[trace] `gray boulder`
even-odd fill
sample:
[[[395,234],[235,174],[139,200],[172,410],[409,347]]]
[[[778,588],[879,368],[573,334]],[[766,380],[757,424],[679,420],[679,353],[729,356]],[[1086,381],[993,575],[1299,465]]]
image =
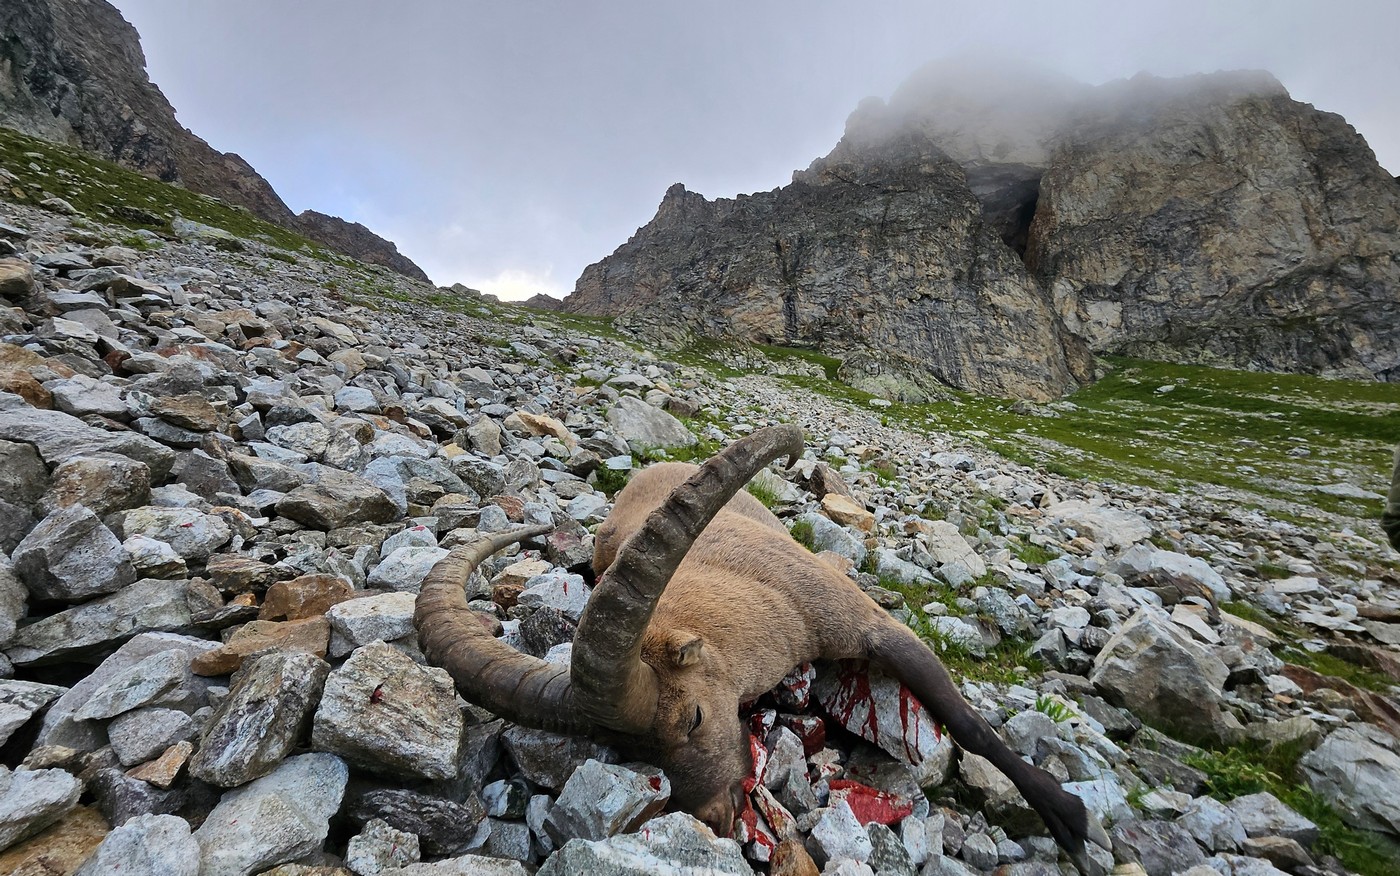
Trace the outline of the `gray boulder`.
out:
[[[137,579],[129,556],[118,539],[93,512],[82,505],[76,504],[52,512],[22,540],[13,552],[14,568],[35,598],[75,602],[118,591]]]
[[[1230,672],[1223,662],[1172,622],[1164,610],[1144,607],[1125,622],[1096,656],[1090,679],[1109,702],[1125,707],[1145,721],[1190,741],[1220,741],[1235,738],[1239,723],[1222,710],[1223,686]]]
[[[750,876],[753,872],[734,840],[718,838],[698,820],[684,813],[673,813],[646,822],[638,832],[619,835],[601,841],[572,840],[552,856],[539,871],[539,876],[690,876],[694,874]]]
[[[37,833],[61,818],[77,805],[82,786],[78,779],[60,769],[20,770],[13,771],[0,765],[0,852],[21,840]]]
[[[192,836],[188,822],[178,816],[166,814],[146,814],[133,817],[107,835],[93,853],[74,874],[74,876],[110,876],[115,873],[124,876],[199,876],[200,846]]]
[[[699,440],[674,416],[635,397],[624,396],[606,413],[607,420],[617,434],[625,440],[634,452],[643,449],[669,449],[692,446]]]
[[[341,759],[326,753],[311,753],[286,759],[272,773],[226,793],[193,836],[200,845],[201,876],[250,876],[278,864],[298,859],[321,850],[329,831],[329,820],[339,809],[348,778],[348,769]]]
[[[1366,729],[1343,727],[1326,737],[1317,748],[1303,757],[1300,763],[1307,782],[1317,793],[1334,805],[1349,824],[1364,829],[1384,832],[1400,836],[1400,770],[1400,755],[1368,737]]]

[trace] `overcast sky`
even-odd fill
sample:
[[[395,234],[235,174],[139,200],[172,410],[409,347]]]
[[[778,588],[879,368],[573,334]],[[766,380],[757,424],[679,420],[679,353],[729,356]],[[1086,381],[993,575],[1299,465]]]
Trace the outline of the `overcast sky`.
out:
[[[1384,166],[1400,173],[1400,51],[1400,3],[1393,0],[1146,2],[864,0],[860,2],[599,0],[111,0],[141,32],[150,72],[187,126],[220,150],[237,152],[254,164],[295,211],[312,208],[358,221],[392,240],[439,284],[462,283],[509,298],[568,293],[584,267],[611,252],[652,216],[667,186],[677,181],[711,198],[774,188],[836,144],[848,114],[865,95],[887,97],[904,78],[928,61],[956,55],[1042,64],[1094,85],[1145,70],[1163,75],[1258,67],[1275,73],[1295,98],[1344,115],[1368,140]]]

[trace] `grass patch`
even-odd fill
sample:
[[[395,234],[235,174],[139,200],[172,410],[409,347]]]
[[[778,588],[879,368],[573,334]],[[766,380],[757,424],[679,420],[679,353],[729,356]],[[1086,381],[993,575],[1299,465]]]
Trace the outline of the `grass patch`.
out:
[[[1235,616],[1258,624],[1272,630],[1277,623],[1275,619],[1262,610],[1247,602],[1237,601],[1220,603],[1220,609]]]
[[[1391,876],[1395,871],[1395,862],[1400,859],[1400,845],[1382,835],[1354,828],[1344,823],[1334,807],[1302,784],[1297,762],[1306,750],[1300,745],[1269,748],[1258,744],[1240,744],[1185,757],[1184,762],[1206,773],[1206,793],[1225,803],[1240,796],[1267,791],[1317,825],[1321,833],[1313,851],[1336,856],[1349,869],[1364,876]]]
[[[771,487],[764,483],[755,481],[751,481],[745,486],[745,490],[767,508],[771,510],[778,504],[778,495]]]
[[[800,544],[813,553],[818,553],[819,551],[816,545],[814,527],[809,521],[798,519],[789,528],[790,535]]]
[[[66,200],[87,218],[130,228],[143,228],[169,235],[171,220],[177,216],[223,229],[243,239],[257,240],[283,249],[312,252],[328,259],[324,249],[292,231],[257,218],[243,208],[153,179],[82,151],[33,138],[6,128],[0,128],[0,163],[19,180],[0,189],[0,197],[35,206],[50,194]],[[135,247],[128,237],[122,244]],[[29,157],[26,153],[37,153],[39,158]]]
[[[1013,547],[1013,553],[1021,561],[1032,567],[1039,567],[1061,557],[1061,553],[1027,541],[1022,541]]]
[[[1366,667],[1360,666],[1329,652],[1315,653],[1299,648],[1284,648],[1276,651],[1277,656],[1289,663],[1305,667],[1321,674],[1345,680],[1361,688],[1384,694],[1390,694],[1396,685],[1395,681],[1386,675]]]
[[[1052,416],[1027,416],[1013,410],[1011,401],[960,393],[926,404],[893,403],[881,416],[905,428],[960,434],[1017,462],[1072,478],[1127,482],[1169,491],[1189,489],[1263,508],[1313,529],[1339,516],[1368,521],[1379,513],[1380,500],[1335,497],[1314,488],[1342,480],[1378,494],[1385,493],[1391,469],[1391,451],[1400,438],[1400,384],[1328,379],[1306,375],[1263,373],[1155,362],[1110,356],[1100,360],[1113,369],[1101,380],[1041,409]],[[839,383],[799,375],[782,379],[800,390],[821,393],[865,410],[873,396]],[[1173,392],[1157,393],[1158,386],[1175,385]]]
[[[611,499],[625,486],[630,478],[631,471],[622,471],[601,467],[595,471],[594,476],[595,480],[594,487],[605,494]]]

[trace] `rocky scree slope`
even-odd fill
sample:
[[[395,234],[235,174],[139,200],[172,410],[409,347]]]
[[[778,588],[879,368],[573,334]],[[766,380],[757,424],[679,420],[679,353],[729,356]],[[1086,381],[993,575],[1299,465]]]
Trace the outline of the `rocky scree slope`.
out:
[[[1012,745],[1082,795],[1110,827],[1121,873],[1256,874],[1342,872],[1334,854],[1378,874],[1400,829],[1392,798],[1400,773],[1394,722],[1400,601],[1392,559],[1372,543],[1142,489],[1067,480],[879,421],[879,413],[786,392],[762,377],[722,381],[551,320],[472,304],[474,316],[430,306],[437,292],[382,273],[379,296],[346,300],[360,275],[314,258],[287,264],[254,239],[232,253],[198,242],[171,242],[147,252],[98,242],[125,230],[9,204],[0,227],[0,583],[0,869],[43,866],[64,873],[240,874],[663,873],[704,866],[717,873],[1046,874],[1063,872],[1054,846],[1005,780],[921,723],[894,686],[849,667],[799,667],[749,721],[763,755],[748,815],[734,840],[718,839],[685,814],[661,815],[670,785],[652,769],[598,744],[513,726],[458,699],[444,673],[423,664],[411,623],[414,589],[445,550],[478,532],[551,521],[552,535],[488,562],[470,586],[475,608],[517,648],[563,661],[583,602],[593,528],[638,460],[698,455],[778,418],[801,423],[810,449],[793,472],[765,472],[751,488],[806,541],[922,634],[964,680],[963,692]]]
[[[221,153],[178,123],[173,107],[147,75],[138,32],[106,0],[36,0],[0,6],[0,125],[55,142],[74,145],[135,170],[245,208],[259,218],[293,230],[359,260],[382,265],[424,282],[427,276],[391,243],[357,224],[311,210],[295,215],[266,181],[238,154]]]
[[[916,74],[885,103],[872,97],[852,113],[838,149],[779,190],[712,202],[673,186],[654,219],[614,253],[586,270],[562,308],[662,328],[676,323],[695,335],[805,346],[852,358],[847,371],[858,376],[870,359],[890,358],[924,382],[1030,398],[1070,391],[1090,374],[1082,349],[1248,368],[1391,380],[1400,345],[1394,316],[1400,305],[1400,190],[1358,134],[1339,117],[1297,102],[1268,74],[1224,73],[1168,81],[1146,76],[1093,88],[1055,77],[990,71],[984,76],[934,64]],[[948,313],[957,316],[956,330],[938,323]],[[1034,280],[1024,277],[1013,256],[1021,256]],[[905,327],[891,332],[881,315]],[[891,397],[911,395],[898,383]]]

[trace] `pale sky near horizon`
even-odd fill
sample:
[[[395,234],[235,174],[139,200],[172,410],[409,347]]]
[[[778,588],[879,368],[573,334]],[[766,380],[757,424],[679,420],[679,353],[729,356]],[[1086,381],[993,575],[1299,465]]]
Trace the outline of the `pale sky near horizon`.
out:
[[[1366,137],[1384,167],[1400,173],[1400,54],[1392,46],[1400,25],[1400,4],[1392,0],[1111,2],[944,2],[940,0],[762,0],[677,3],[664,0],[519,0],[496,3],[454,0],[110,0],[140,32],[151,77],[175,106],[181,122],[220,150],[240,153],[296,211],[311,208],[361,222],[391,240],[442,286],[458,282],[508,298],[567,294],[584,267],[610,253],[652,216],[666,188],[676,181],[711,198],[772,189],[836,144],[847,116],[863,96],[888,98],[901,81],[929,61],[952,56],[1043,66],[1092,85],[1144,71],[1164,76],[1245,68],[1270,70],[1298,100],[1341,114]]]

